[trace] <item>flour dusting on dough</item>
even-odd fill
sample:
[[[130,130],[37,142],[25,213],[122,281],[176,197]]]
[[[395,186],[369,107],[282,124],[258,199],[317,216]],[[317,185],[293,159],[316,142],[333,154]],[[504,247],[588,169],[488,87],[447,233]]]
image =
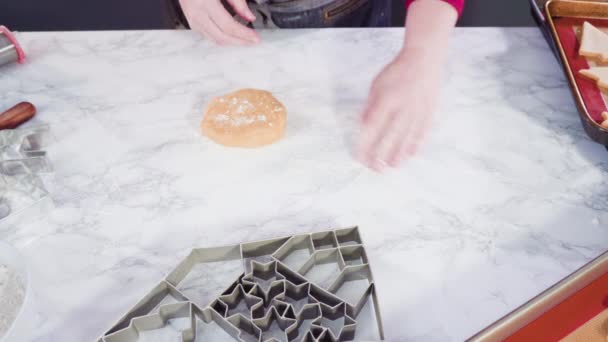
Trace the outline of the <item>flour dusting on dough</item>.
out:
[[[236,97],[232,97],[227,100],[223,97],[218,99],[218,102],[225,104],[227,103],[225,113],[216,114],[213,118],[213,121],[224,126],[235,127],[239,127],[253,124],[257,122],[267,122],[269,117],[265,114],[255,113],[256,107],[248,99],[240,99]],[[271,112],[275,113],[281,110],[281,107],[275,106]]]
[[[253,116],[230,116],[226,114],[217,114],[213,119],[216,123],[221,124],[228,126],[240,127],[240,126],[252,124],[256,122],[266,122],[268,118],[264,114]]]

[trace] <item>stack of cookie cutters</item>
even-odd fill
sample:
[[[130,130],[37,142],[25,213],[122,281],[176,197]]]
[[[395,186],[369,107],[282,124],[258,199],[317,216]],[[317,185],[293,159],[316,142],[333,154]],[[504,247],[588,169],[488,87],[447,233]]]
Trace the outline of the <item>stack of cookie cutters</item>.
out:
[[[194,249],[174,270],[100,338],[98,342],[168,341],[198,342],[202,341],[281,342],[299,341],[310,342],[385,341],[375,286],[368,258],[362,243],[358,227],[344,229],[312,233],[223,247]],[[215,285],[235,273],[237,278],[223,288]],[[232,273],[220,265],[226,262],[236,263]],[[208,270],[197,275],[200,266]]]
[[[19,213],[25,209],[49,199],[49,194],[38,174],[52,172],[52,167],[46,156],[46,152],[42,150],[48,141],[48,125],[39,127],[8,130],[0,130],[0,224],[10,216]]]
[[[0,25],[0,66],[11,63],[23,63],[25,60],[25,54],[21,46],[14,35],[9,29],[4,26]]]

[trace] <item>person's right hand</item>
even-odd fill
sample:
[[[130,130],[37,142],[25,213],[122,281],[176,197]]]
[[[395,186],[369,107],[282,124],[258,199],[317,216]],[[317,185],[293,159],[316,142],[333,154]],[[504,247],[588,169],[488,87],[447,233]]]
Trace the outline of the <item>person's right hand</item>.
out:
[[[181,7],[192,29],[201,33],[207,38],[220,45],[247,45],[259,42],[259,36],[255,31],[237,22],[224,7],[220,0],[180,0]],[[249,8],[245,0],[228,0],[228,2],[239,16],[250,22],[255,21],[255,16]]]

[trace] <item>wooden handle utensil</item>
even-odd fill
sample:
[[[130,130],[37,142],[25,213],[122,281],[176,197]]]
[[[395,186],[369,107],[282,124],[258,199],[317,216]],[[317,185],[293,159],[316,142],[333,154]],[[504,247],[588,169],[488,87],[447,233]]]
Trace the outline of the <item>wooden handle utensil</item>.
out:
[[[12,129],[17,127],[34,117],[36,110],[35,106],[28,102],[21,102],[4,112],[0,114],[0,130],[5,129]]]

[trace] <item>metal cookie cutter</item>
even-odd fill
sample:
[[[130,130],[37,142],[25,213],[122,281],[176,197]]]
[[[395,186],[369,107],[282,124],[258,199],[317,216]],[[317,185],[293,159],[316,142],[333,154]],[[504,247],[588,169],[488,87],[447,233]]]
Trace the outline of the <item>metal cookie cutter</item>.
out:
[[[15,62],[22,63],[25,61],[25,54],[22,48],[15,37],[8,28],[0,25],[0,66],[11,63]]]
[[[16,214],[29,207],[42,202],[50,197],[40,178],[33,174],[21,174],[13,176],[4,176],[0,175],[0,223],[11,214]]]
[[[53,170],[50,163],[46,157],[46,153],[43,149],[47,142],[48,138],[48,126],[41,126],[33,128],[8,130],[0,130],[0,174],[5,175],[12,176],[20,174],[29,174],[49,172]]]
[[[153,290],[101,337],[97,342],[129,342],[146,339],[143,334],[153,334],[157,341],[175,341],[189,342],[206,341],[281,342],[301,341],[310,342],[385,341],[374,281],[369,261],[357,227],[221,247],[195,249]],[[230,270],[221,264],[235,261],[239,264],[240,272],[227,288],[216,293],[212,293],[219,279],[225,279]],[[194,274],[202,265],[207,271],[202,274]],[[176,318],[182,320],[181,325],[175,323]]]
[[[0,220],[7,218],[10,214],[14,214],[47,198],[49,194],[45,188],[38,174],[52,171],[52,166],[46,157],[46,153],[43,149],[48,137],[48,127],[44,126],[35,128],[10,130],[0,130]]]

